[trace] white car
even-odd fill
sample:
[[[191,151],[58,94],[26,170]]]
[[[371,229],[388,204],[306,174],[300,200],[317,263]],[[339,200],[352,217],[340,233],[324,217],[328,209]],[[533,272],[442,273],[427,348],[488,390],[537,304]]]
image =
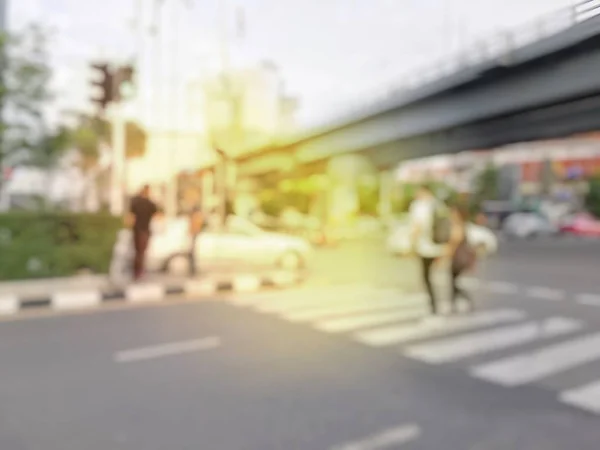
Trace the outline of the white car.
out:
[[[502,226],[504,234],[510,237],[523,239],[527,239],[543,235],[550,235],[557,234],[559,230],[557,226],[552,224],[549,220],[540,214],[526,212],[528,213],[515,213],[506,218]]]
[[[467,241],[482,255],[488,255],[496,253],[498,249],[498,240],[494,233],[489,229],[485,227],[471,223],[468,223],[466,227]],[[412,246],[410,240],[410,229],[409,222],[406,220],[395,224],[396,225],[387,239],[387,248],[390,253],[399,256],[405,256],[411,253]]]
[[[306,240],[293,236],[265,231],[247,220],[236,216],[230,216],[223,230],[203,230],[197,239],[195,247],[196,261],[200,267],[227,265],[238,267],[258,266],[263,267],[275,267],[288,270],[297,270],[305,267],[310,258],[312,247]],[[188,231],[188,219],[182,218],[167,224],[157,224],[154,228],[147,254],[147,268],[151,271],[166,270],[173,273],[187,273],[189,269],[189,250],[191,246]]]

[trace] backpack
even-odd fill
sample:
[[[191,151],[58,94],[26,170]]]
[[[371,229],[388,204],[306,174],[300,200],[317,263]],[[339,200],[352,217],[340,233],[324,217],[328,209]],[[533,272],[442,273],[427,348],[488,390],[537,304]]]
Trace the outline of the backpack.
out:
[[[477,259],[477,254],[474,248],[470,246],[465,238],[459,245],[456,249],[452,257],[452,266],[454,270],[460,273],[471,269],[475,266]]]
[[[432,239],[435,244],[445,244],[449,243],[451,238],[452,224],[449,209],[444,205],[438,202],[434,207],[433,220]]]

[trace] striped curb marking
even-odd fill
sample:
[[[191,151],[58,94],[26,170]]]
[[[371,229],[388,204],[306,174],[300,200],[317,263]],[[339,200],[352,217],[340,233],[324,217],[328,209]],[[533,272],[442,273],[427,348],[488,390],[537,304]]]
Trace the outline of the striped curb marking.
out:
[[[110,291],[104,291],[96,289],[85,289],[55,292],[46,296],[34,298],[20,298],[15,295],[0,295],[0,316],[8,316],[17,314],[24,311],[41,309],[58,311],[87,309],[99,307],[104,304],[121,302],[134,304],[153,303],[161,302],[174,295],[199,296],[203,297],[221,293],[242,293],[255,292],[268,288],[284,288],[303,281],[302,274],[280,273],[265,275],[238,275],[225,279],[190,279],[177,283],[170,283],[150,282],[130,285],[124,288]]]

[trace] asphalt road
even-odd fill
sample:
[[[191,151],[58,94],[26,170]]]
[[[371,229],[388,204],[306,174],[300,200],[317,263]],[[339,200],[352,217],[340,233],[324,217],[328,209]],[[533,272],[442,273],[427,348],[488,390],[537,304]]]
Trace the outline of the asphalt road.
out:
[[[600,285],[597,281],[600,258],[600,241],[556,239],[542,239],[535,241],[504,241],[500,243],[498,254],[480,262],[479,267],[475,275],[486,280],[559,289],[575,294],[600,292]],[[316,285],[360,282],[389,286],[399,285],[404,286],[413,285],[420,288],[418,262],[411,258],[399,258],[388,255],[381,240],[348,243],[338,248],[320,250],[311,267],[311,277],[309,282]]]
[[[218,450],[360,450],[364,449],[455,450],[597,450],[600,439],[599,415],[581,406],[582,396],[598,407],[598,392],[580,387],[600,381],[600,305],[580,303],[580,293],[600,294],[600,284],[594,289],[595,246],[563,243],[506,243],[498,255],[483,264],[478,274],[477,311],[465,317],[427,325],[412,320],[425,313],[415,277],[418,267],[413,260],[388,258],[374,242],[350,244],[336,250],[320,252],[313,264],[313,276],[306,285],[292,290],[221,298],[203,302],[177,302],[167,305],[0,322],[0,448],[14,450],[139,450],[189,449]]]

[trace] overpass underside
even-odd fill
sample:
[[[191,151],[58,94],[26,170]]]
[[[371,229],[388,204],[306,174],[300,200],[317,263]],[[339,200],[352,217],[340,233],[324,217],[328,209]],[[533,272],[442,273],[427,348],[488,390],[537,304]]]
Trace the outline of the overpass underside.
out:
[[[600,17],[595,17],[573,28],[494,60],[480,63],[451,76],[391,100],[387,107],[369,115],[284,145],[268,148],[239,160],[239,171],[253,176],[270,173],[282,176],[298,171],[315,171],[323,169],[319,163],[344,154],[362,154],[367,156],[378,169],[387,169],[404,160],[460,151],[488,149],[514,143],[565,137],[574,134],[600,130]]]
[[[514,143],[562,138],[581,133],[600,130],[600,94],[583,98],[550,105],[487,120],[483,120],[464,126],[460,126],[427,134],[380,144],[374,147],[358,152],[367,156],[378,169],[392,168],[404,160],[419,158],[441,154],[456,153],[463,151],[495,148]]]

